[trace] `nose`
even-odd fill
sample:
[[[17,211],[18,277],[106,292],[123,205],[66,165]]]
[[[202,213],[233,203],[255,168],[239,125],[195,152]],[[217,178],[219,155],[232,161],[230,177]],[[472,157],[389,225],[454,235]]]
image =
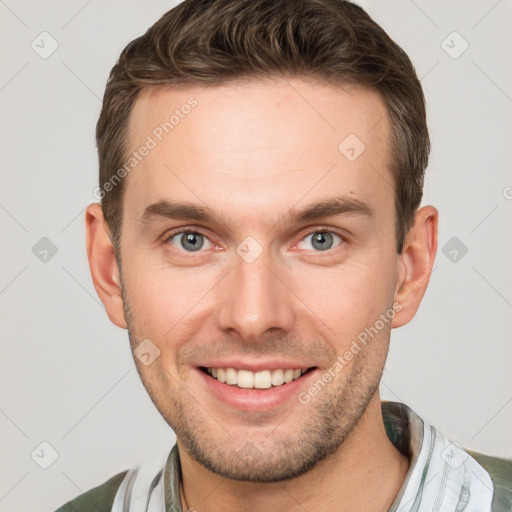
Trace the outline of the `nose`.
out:
[[[255,261],[249,262],[235,254],[234,267],[216,288],[217,298],[217,322],[218,328],[226,332],[234,330],[245,340],[249,343],[255,343],[263,339],[266,332],[275,329],[283,330],[287,332],[291,332],[295,319],[295,306],[298,301],[289,287],[283,267],[276,264],[268,250],[264,250]]]

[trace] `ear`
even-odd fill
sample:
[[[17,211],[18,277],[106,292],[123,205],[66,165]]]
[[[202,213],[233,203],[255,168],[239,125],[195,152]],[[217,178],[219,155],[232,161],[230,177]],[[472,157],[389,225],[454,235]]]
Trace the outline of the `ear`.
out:
[[[93,203],[86,208],[86,240],[88,260],[94,286],[98,295],[105,307],[109,319],[118,327],[127,328],[124,312],[119,273],[109,229],[103,214],[102,206],[98,203]]]
[[[426,206],[416,211],[415,221],[409,232],[402,252],[399,257],[399,276],[395,291],[395,302],[401,305],[401,309],[396,314],[392,321],[393,328],[405,325],[413,318],[417,311],[428,285],[437,249],[437,241],[438,212],[433,206]]]

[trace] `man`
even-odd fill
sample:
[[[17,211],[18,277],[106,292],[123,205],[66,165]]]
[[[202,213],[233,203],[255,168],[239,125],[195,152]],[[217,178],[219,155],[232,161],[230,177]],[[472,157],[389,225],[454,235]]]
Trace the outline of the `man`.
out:
[[[94,285],[113,324],[127,329],[138,372],[155,406],[176,434],[177,443],[163,461],[126,470],[58,509],[111,511],[364,511],[499,511],[512,509],[512,462],[470,452],[450,441],[403,404],[381,401],[378,389],[388,350],[391,330],[411,321],[426,291],[436,252],[438,212],[431,206],[419,207],[430,147],[422,89],[409,58],[360,7],[340,0],[270,1],[248,0],[185,0],[124,49],[110,76],[97,129],[100,168],[99,203],[89,205],[86,216],[88,256]]]

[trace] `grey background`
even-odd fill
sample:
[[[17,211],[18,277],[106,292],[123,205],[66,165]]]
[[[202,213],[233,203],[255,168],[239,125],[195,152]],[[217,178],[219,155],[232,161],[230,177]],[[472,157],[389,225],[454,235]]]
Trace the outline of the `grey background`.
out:
[[[1,127],[1,158],[0,220],[2,232],[0,259],[1,364],[0,373],[1,511],[49,511],[143,459],[169,452],[175,437],[154,407],[141,384],[129,350],[127,334],[110,323],[94,291],[87,264],[84,239],[84,208],[92,201],[98,173],[93,134],[106,78],[121,49],[175,3],[161,0],[146,2],[132,0],[48,2],[0,0],[0,36],[3,59],[0,74]],[[410,55],[422,80],[427,100],[433,150],[427,176],[424,204],[433,204],[440,210],[439,249],[429,288],[416,318],[408,325],[393,332],[391,349],[381,388],[384,399],[403,401],[447,436],[467,447],[500,456],[512,457],[512,393],[510,328],[512,315],[511,231],[512,187],[510,142],[512,119],[512,76],[510,34],[512,7],[511,0],[451,1],[398,0],[385,2],[367,0],[359,2]],[[52,44],[45,31],[59,44],[55,52],[44,60],[30,45],[33,41],[48,52]],[[52,448],[40,444],[47,441],[59,456],[46,470],[39,466],[51,463]],[[470,47],[455,59],[464,47],[464,39]]]

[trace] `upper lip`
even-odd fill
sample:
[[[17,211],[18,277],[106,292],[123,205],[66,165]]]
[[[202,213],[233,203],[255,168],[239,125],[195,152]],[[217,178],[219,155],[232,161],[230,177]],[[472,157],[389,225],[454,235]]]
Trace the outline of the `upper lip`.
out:
[[[305,370],[315,366],[311,364],[302,362],[295,362],[288,360],[277,360],[257,361],[237,360],[232,359],[228,360],[204,361],[197,365],[197,367],[213,368],[233,368],[239,370],[241,369],[256,372],[265,370],[286,369],[296,369],[300,368]]]

